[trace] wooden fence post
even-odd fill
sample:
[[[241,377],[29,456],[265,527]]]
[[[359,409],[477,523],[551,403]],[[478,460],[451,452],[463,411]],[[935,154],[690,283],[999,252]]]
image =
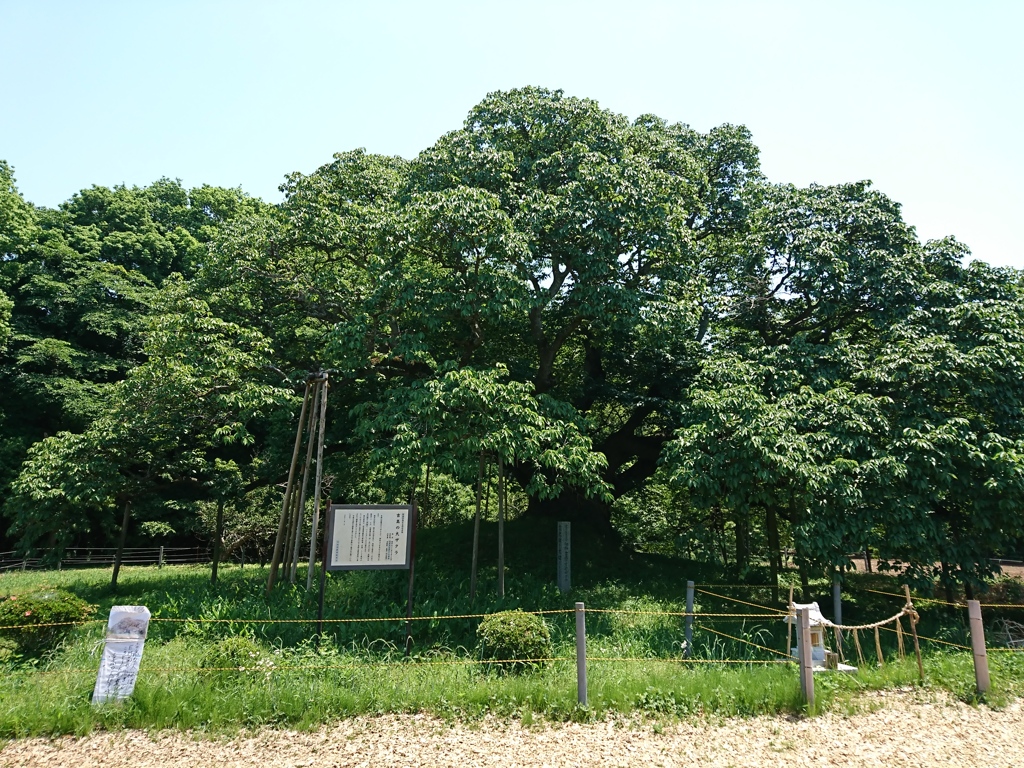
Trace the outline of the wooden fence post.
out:
[[[986,693],[990,688],[990,678],[987,660],[987,653],[981,611],[980,602],[976,600],[968,600],[969,621],[977,688],[978,693]]]
[[[809,713],[813,711],[814,703],[814,689],[811,640],[809,616],[809,609],[800,607],[797,611],[797,648],[800,672],[800,679],[803,696]]]
[[[586,646],[585,615],[585,607],[583,602],[575,602],[576,628],[576,648],[578,704],[586,707],[588,702],[587,681]]]
[[[833,592],[833,605],[834,623],[840,625],[843,623],[842,618],[841,583],[838,573],[833,578],[832,590]],[[837,629],[836,632],[838,643],[842,644],[842,631]]]
[[[158,565],[158,569],[162,569],[164,565],[164,547],[162,544],[159,548]]]
[[[924,676],[923,665],[916,625],[918,619],[916,612],[909,616],[915,653],[919,670],[919,678],[920,682],[924,683]],[[904,592],[906,599],[907,607],[913,610],[913,606],[908,585],[904,585]]]

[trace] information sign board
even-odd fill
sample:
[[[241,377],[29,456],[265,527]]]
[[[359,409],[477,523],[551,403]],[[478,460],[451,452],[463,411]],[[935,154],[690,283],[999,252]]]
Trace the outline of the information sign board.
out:
[[[327,571],[370,569],[409,569],[411,560],[412,507],[403,505],[332,505],[328,510],[327,533]]]

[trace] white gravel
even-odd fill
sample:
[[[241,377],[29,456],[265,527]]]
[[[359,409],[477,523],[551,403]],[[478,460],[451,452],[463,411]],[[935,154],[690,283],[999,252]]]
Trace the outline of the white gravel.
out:
[[[98,733],[86,738],[32,739],[9,741],[0,751],[1,766],[103,766],[107,768],[170,768],[180,766],[453,766],[459,768],[487,766],[882,766],[1024,766],[1024,709],[1020,700],[1000,711],[973,707],[915,691],[866,696],[858,701],[858,714],[831,714],[815,718],[771,717],[720,720],[692,719],[662,727],[649,721],[610,720],[594,724],[531,725],[489,719],[474,723],[448,723],[424,715],[353,718],[313,733],[271,730],[227,738],[175,731]]]

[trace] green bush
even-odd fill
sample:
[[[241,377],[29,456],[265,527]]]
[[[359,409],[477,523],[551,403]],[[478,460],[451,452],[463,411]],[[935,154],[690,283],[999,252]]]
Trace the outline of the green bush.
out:
[[[18,595],[10,595],[0,599],[0,636],[15,643],[19,652],[34,655],[53,649],[75,625],[83,622],[95,611],[95,607],[67,591],[56,589],[46,589]],[[5,627],[20,627],[17,629],[2,629]]]
[[[477,630],[481,659],[489,662],[498,661],[505,663],[486,665],[500,671],[517,673],[540,666],[541,660],[552,657],[553,649],[548,628],[542,617],[517,610],[493,614],[482,620]]]

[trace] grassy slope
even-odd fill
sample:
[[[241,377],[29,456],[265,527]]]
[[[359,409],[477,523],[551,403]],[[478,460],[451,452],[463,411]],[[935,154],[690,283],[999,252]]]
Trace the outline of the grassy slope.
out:
[[[468,663],[475,644],[476,619],[416,621],[412,664],[400,663],[404,621],[336,624],[320,650],[313,649],[311,623],[266,624],[239,620],[315,618],[315,595],[305,593],[303,570],[298,588],[284,587],[265,599],[262,586],[267,571],[254,567],[221,569],[221,583],[212,588],[207,567],[126,568],[116,595],[109,590],[109,569],[0,575],[0,596],[42,585],[63,586],[99,606],[100,617],[114,604],[145,604],[160,618],[232,619],[219,623],[161,622],[153,624],[136,693],[126,705],[95,709],[88,704],[97,662],[95,647],[103,632],[99,622],[75,630],[61,649],[48,658],[8,664],[0,679],[0,735],[81,732],[97,727],[227,728],[275,723],[306,727],[348,714],[424,710],[448,716],[475,716],[486,713],[565,718],[635,710],[673,715],[697,712],[739,715],[800,710],[796,671],[789,665],[682,664],[654,660],[681,655],[681,617],[652,614],[587,614],[589,656],[637,659],[590,664],[590,709],[576,708],[572,614],[549,615],[558,661],[529,676],[503,677]],[[574,592],[561,596],[554,587],[555,524],[517,521],[507,526],[507,598],[495,598],[495,525],[484,525],[480,593],[474,605],[468,603],[470,525],[422,532],[416,574],[416,615],[438,617],[519,607],[528,610],[567,610],[579,599],[592,608],[682,612],[686,579],[717,584],[734,580],[713,566],[606,549],[578,532],[574,539]],[[382,571],[334,574],[328,579],[327,618],[403,617],[407,573]],[[786,627],[775,619],[709,618],[695,632],[695,654],[701,659],[779,659],[776,655],[713,634],[712,628],[781,651]],[[908,684],[916,681],[916,664],[891,662],[882,669],[869,665],[856,677],[818,676],[819,709],[845,701],[858,690]],[[226,635],[250,635],[265,649],[264,672],[203,672],[211,646]],[[855,575],[843,599],[846,623],[873,620],[896,612],[901,600],[859,590],[864,586],[895,592],[891,578]],[[946,654],[946,646],[925,644],[927,681],[972,701],[973,675],[969,653]],[[993,653],[994,703],[1024,692],[1024,657]],[[935,607],[922,610],[921,634],[958,643],[966,641],[964,613]],[[697,610],[708,612],[765,612],[700,593]],[[771,589],[707,588],[761,605],[773,604]],[[891,654],[895,638],[883,637]],[[864,637],[865,652],[874,643]]]

